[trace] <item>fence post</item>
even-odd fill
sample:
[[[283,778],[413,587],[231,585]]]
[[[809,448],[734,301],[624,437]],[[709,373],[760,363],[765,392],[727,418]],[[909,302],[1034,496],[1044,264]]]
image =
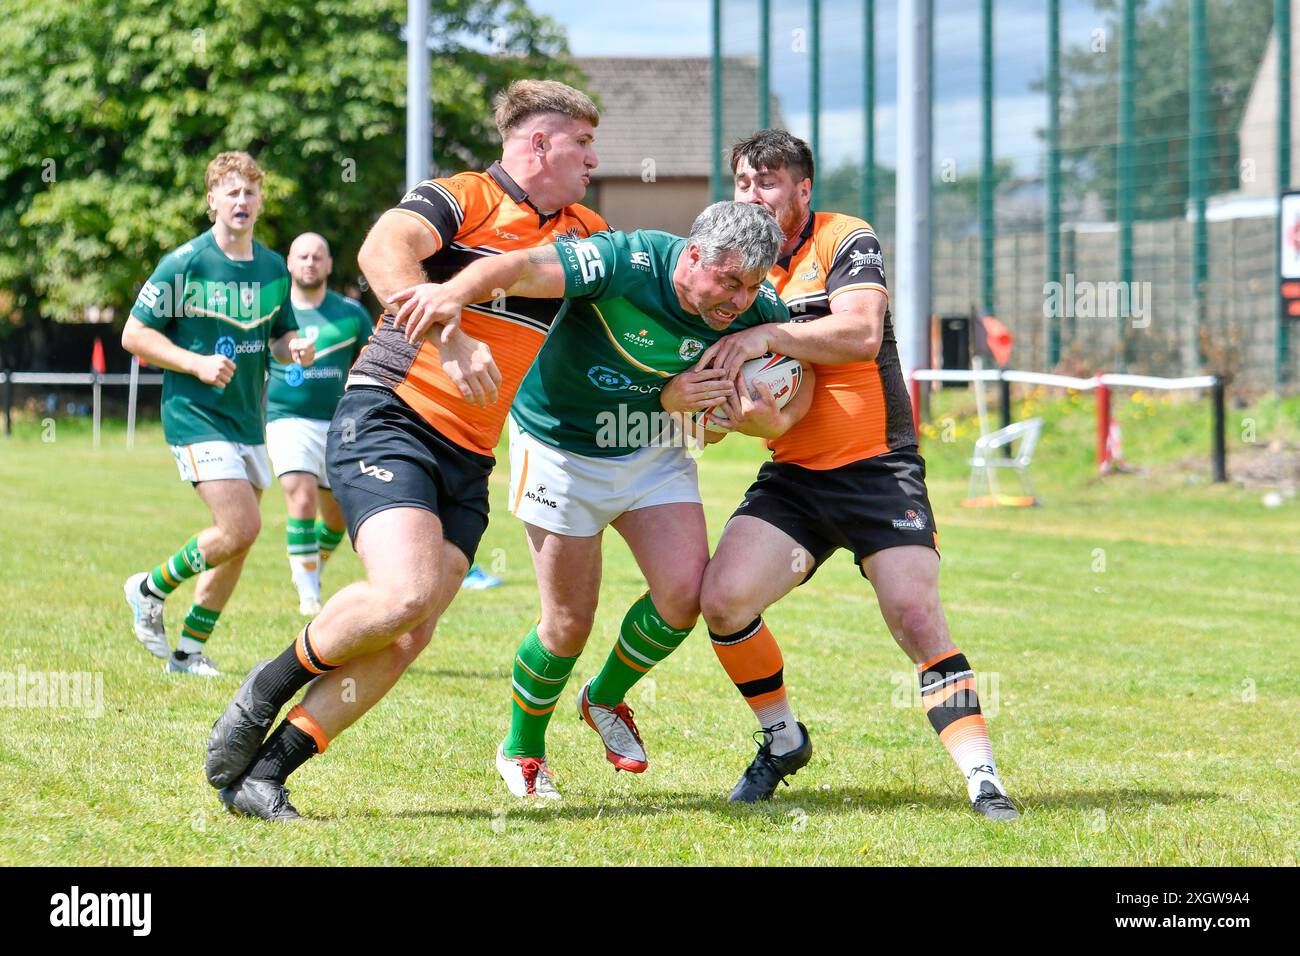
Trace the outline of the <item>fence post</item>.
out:
[[[134,448],[136,419],[137,415],[138,383],[140,361],[137,356],[132,356],[130,372],[128,403],[127,428],[126,445],[129,450]]]
[[[1225,432],[1226,428],[1225,399],[1225,386],[1222,377],[1216,375],[1213,387],[1213,425],[1212,446],[1213,450],[1212,467],[1212,480],[1217,483],[1226,482],[1226,447]]]
[[[914,427],[918,448],[920,447],[922,434],[921,397],[921,382],[913,375],[910,382],[910,393]]]
[[[5,436],[12,436],[12,421],[13,389],[12,370],[5,371],[4,404]]]
[[[1110,465],[1110,453],[1109,440],[1111,421],[1111,399],[1109,386],[1100,381],[1095,390],[1097,426],[1096,449],[1097,470],[1100,475],[1108,473]]]
[[[101,441],[101,430],[102,386],[101,382],[102,376],[95,372],[93,384],[93,447],[99,448]]]
[[[1000,393],[999,397],[1001,426],[1003,428],[1009,427],[1012,422],[1011,393],[1011,383],[1005,376],[1005,370],[999,368],[999,385]],[[1004,444],[1001,449],[1004,457],[1011,458],[1011,444]]]

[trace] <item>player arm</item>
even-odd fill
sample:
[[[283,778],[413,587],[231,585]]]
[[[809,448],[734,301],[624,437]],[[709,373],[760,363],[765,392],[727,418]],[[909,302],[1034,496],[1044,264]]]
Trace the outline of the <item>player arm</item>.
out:
[[[442,340],[446,341],[458,327],[461,310],[469,304],[497,300],[509,296],[533,298],[562,298],[565,294],[565,272],[554,244],[481,258],[444,283],[425,283],[395,293],[390,301],[400,306],[394,318],[394,328],[404,328],[407,341],[417,342],[439,325],[443,328]]]
[[[146,324],[133,315],[128,317],[121,338],[123,348],[153,366],[203,379],[206,384],[217,384],[202,375],[205,365],[220,366],[214,359],[222,359],[229,368],[229,373],[220,384],[224,385],[233,374],[234,362],[219,355],[207,356],[198,354],[175,344],[161,331]]]
[[[307,338],[299,337],[297,330],[291,330],[273,340],[270,344],[270,350],[274,359],[282,364],[297,363],[303,367],[307,367],[313,364],[315,356],[315,347],[313,342]]]
[[[358,253],[357,262],[371,289],[387,312],[393,294],[428,281],[422,265],[423,260],[437,253],[440,247],[438,239],[434,232],[417,218],[399,209],[390,209],[384,213],[371,229]]]
[[[562,298],[565,294],[565,272],[556,247],[551,244],[524,250],[520,250],[482,259],[470,265],[446,283],[452,294],[467,304],[491,300],[503,296],[518,296],[530,298]]]
[[[877,288],[844,292],[832,298],[830,314],[814,321],[761,324],[719,339],[701,359],[713,367],[738,368],[744,361],[772,352],[796,358],[806,366],[813,364],[837,365],[874,359],[879,349],[883,335],[887,296]]]
[[[813,322],[796,322],[762,327],[767,333],[767,351],[772,351],[798,359],[805,364],[812,363],[831,365],[865,361],[876,358],[883,336],[884,320],[888,299],[882,291],[875,289],[844,291],[830,301],[830,314]]]

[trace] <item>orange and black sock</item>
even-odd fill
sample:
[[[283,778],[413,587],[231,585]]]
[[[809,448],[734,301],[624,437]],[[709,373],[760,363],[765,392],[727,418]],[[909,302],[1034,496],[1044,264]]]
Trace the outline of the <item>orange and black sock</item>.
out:
[[[286,717],[261,746],[248,772],[250,778],[271,780],[283,785],[289,776],[313,755],[324,752],[330,741],[321,727],[302,705],[293,708]]]
[[[328,662],[313,648],[309,633],[309,623],[290,646],[268,664],[258,675],[252,688],[257,699],[274,703],[277,711],[287,703],[304,686],[316,677],[335,669],[339,665]]]
[[[1005,795],[1005,788],[998,777],[989,736],[977,695],[975,676],[965,656],[954,648],[918,666],[923,707],[936,733],[966,778],[970,800],[979,796],[981,782],[989,780]]]
[[[721,664],[755,714],[762,729],[772,735],[772,754],[779,755],[797,749],[804,741],[788,702],[783,679],[783,656],[772,634],[760,616],[737,633],[724,635],[709,631],[712,646]]]

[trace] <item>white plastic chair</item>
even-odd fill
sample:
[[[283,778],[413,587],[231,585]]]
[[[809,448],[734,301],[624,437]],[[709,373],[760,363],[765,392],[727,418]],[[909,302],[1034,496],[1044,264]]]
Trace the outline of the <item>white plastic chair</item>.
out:
[[[1012,469],[1017,473],[1024,496],[1036,498],[1035,491],[1029,474],[1029,470],[1042,427],[1042,419],[1036,417],[1015,423],[980,437],[975,443],[973,456],[969,461],[972,468],[968,500],[974,500],[986,494],[996,500],[999,496],[994,469],[1005,468]],[[1013,449],[1014,453],[1009,458],[1003,455],[1000,450],[1019,441],[1019,445]],[[983,492],[979,487],[981,483],[988,487]]]

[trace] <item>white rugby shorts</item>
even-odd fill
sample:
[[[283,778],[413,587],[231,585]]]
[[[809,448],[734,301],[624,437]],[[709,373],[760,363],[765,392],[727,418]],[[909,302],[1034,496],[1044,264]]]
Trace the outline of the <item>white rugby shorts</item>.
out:
[[[318,487],[328,489],[330,485],[326,472],[325,460],[326,442],[330,421],[305,418],[282,418],[269,421],[266,426],[267,448],[277,478],[289,472],[305,472],[316,476]]]
[[[222,479],[245,479],[258,489],[268,488],[271,483],[271,469],[265,444],[251,445],[225,441],[208,441],[185,445],[175,445],[171,447],[182,480],[194,483]]]
[[[510,511],[522,520],[558,534],[583,537],[594,536],[624,512],[671,503],[701,503],[695,459],[682,446],[647,447],[621,457],[595,457],[579,455],[541,441],[521,431],[512,415],[510,419]]]

